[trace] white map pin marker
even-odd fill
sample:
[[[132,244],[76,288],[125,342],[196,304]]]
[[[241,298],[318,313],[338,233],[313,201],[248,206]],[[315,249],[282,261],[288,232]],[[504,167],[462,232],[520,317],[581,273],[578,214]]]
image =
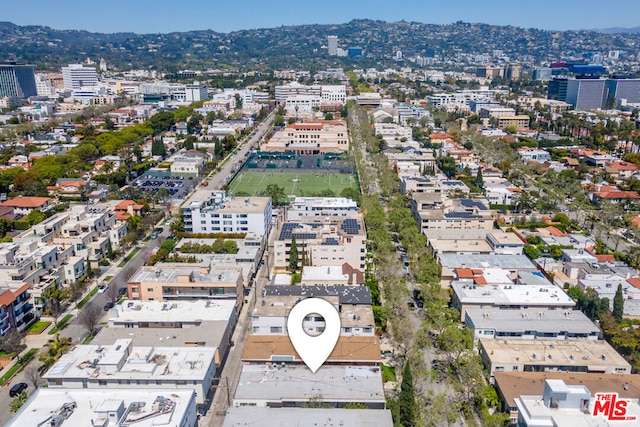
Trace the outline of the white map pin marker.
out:
[[[334,349],[340,334],[341,326],[339,313],[331,303],[321,298],[308,298],[296,304],[289,314],[287,322],[288,333],[290,340],[300,357],[314,374],[326,360]],[[325,329],[319,336],[311,336],[306,333],[303,328],[303,320],[307,315],[317,313],[323,317],[325,321]]]

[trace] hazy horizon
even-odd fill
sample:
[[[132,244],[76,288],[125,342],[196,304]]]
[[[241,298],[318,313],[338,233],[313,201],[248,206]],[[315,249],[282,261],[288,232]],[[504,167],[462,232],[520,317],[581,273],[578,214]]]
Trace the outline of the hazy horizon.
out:
[[[361,5],[330,0],[323,2],[322,7],[291,0],[275,0],[268,2],[246,0],[233,3],[211,4],[189,0],[178,3],[160,1],[140,0],[136,2],[113,0],[103,9],[87,10],[87,2],[78,0],[66,0],[63,8],[55,2],[40,0],[33,0],[22,3],[15,3],[4,10],[1,20],[20,25],[41,25],[60,30],[83,30],[102,33],[130,32],[140,34],[211,30],[222,33],[242,30],[261,29],[295,25],[340,25],[356,19],[369,19],[389,22],[408,21],[430,24],[449,24],[459,21],[497,25],[507,25],[553,31],[605,29],[614,27],[623,28],[632,28],[640,25],[640,10],[634,2],[622,0],[614,8],[593,0],[582,1],[579,5],[541,0],[534,5],[520,6],[521,10],[515,10],[512,2],[489,0],[481,3],[468,0],[459,0],[454,8],[444,4],[428,4],[415,0],[406,0],[401,7],[379,0],[372,0],[367,3],[365,12]],[[83,18],[79,22],[76,18],[76,12]],[[620,9],[626,9],[628,13],[620,14]],[[243,14],[247,10],[252,10],[251,15]]]

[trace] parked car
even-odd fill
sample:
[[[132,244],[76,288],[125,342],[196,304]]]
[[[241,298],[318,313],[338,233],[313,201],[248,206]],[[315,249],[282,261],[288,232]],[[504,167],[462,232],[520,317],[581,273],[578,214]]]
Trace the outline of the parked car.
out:
[[[14,397],[18,395],[28,388],[28,386],[26,383],[22,382],[23,383],[18,383],[12,386],[10,390],[9,395],[10,397]]]
[[[106,302],[103,308],[105,312],[113,308],[116,305],[112,302],[107,302],[107,304]]]
[[[108,286],[103,284],[104,285],[100,285],[98,289],[98,293],[102,293],[106,292],[106,291],[108,288]]]

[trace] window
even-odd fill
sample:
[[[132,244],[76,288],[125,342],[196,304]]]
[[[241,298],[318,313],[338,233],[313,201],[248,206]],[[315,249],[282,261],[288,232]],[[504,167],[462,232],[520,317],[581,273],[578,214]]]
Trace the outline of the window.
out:
[[[154,288],[147,288],[147,292],[153,292],[154,290]]]
[[[253,328],[253,332],[254,334],[258,334],[260,329],[258,326],[254,326]]]
[[[374,330],[370,327],[366,327],[362,330],[364,330],[364,333],[370,333]]]
[[[282,327],[273,327],[273,325],[270,329],[270,332],[273,333],[282,333]]]
[[[107,386],[107,381],[105,380],[99,380],[98,383],[99,386]]]
[[[131,287],[132,294],[133,293],[137,293],[139,292],[138,287],[135,286]]]
[[[352,332],[352,328],[350,327],[345,327],[344,330],[345,333],[349,333]]]

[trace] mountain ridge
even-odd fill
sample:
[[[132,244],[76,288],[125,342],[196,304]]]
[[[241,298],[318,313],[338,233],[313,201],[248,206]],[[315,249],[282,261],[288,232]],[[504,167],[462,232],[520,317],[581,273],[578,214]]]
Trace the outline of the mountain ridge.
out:
[[[20,60],[31,63],[42,69],[56,69],[65,64],[82,61],[89,57],[96,61],[103,57],[114,69],[148,68],[171,72],[186,68],[200,69],[221,68],[244,70],[257,70],[290,67],[316,68],[330,66],[356,66],[365,67],[391,64],[397,50],[423,56],[432,51],[443,60],[470,54],[491,54],[495,50],[500,50],[513,61],[543,61],[582,55],[586,52],[605,52],[612,49],[625,50],[635,53],[640,45],[640,36],[634,33],[606,34],[592,30],[578,31],[553,31],[512,26],[501,26],[478,23],[429,24],[406,21],[389,22],[377,20],[359,19],[342,24],[312,24],[241,30],[223,33],[208,29],[182,32],[138,34],[129,32],[109,33],[95,33],[84,30],[59,30],[37,25],[22,26],[7,22],[0,22],[0,58]],[[327,35],[338,35],[342,49],[355,45],[364,49],[365,57],[361,59],[329,57],[326,48]]]

